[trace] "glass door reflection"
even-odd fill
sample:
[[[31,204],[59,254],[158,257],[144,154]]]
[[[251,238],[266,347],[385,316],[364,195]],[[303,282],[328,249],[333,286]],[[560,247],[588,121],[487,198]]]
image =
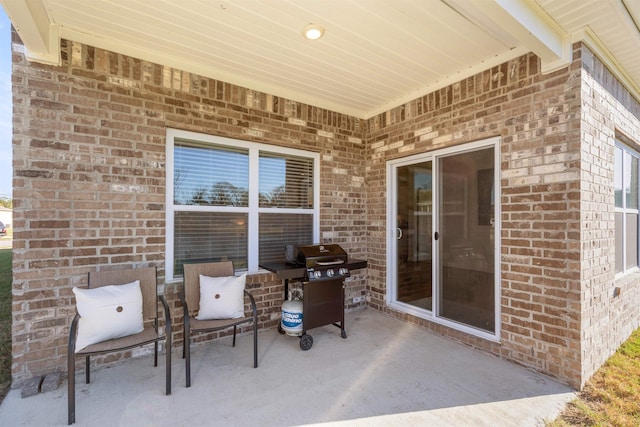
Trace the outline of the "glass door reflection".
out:
[[[419,308],[433,310],[432,291],[433,264],[432,247],[432,237],[433,233],[432,220],[432,161],[425,162],[397,168],[397,227],[396,231],[397,249],[397,270],[396,274],[397,300]]]
[[[491,332],[495,332],[494,211],[494,149],[490,148],[438,158],[439,206],[439,238],[438,242],[439,262],[438,315],[443,318]]]

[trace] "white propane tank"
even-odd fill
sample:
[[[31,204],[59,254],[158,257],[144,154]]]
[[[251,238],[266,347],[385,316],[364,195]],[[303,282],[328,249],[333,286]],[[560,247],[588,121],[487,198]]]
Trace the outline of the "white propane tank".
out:
[[[303,327],[303,303],[298,296],[293,297],[292,292],[289,292],[289,299],[282,304],[282,316],[281,327],[286,334],[292,336],[298,336],[302,335]]]

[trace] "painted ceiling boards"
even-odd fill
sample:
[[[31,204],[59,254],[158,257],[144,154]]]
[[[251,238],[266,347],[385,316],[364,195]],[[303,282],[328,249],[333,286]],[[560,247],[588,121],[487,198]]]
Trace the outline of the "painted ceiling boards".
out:
[[[543,72],[550,72],[571,62],[571,43],[584,40],[614,71],[632,93],[640,95],[640,32],[637,25],[640,8],[638,0],[182,0],[0,0],[26,46],[28,59],[48,63],[59,64],[59,40],[65,38],[174,67],[227,82],[362,118],[367,118],[449,84],[530,51],[542,58]],[[324,37],[314,41],[306,40],[300,32],[309,22],[325,27]]]

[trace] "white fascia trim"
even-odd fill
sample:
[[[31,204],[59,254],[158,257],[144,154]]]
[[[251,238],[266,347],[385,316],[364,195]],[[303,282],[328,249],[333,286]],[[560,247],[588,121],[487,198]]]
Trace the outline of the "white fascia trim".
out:
[[[623,66],[599,39],[593,31],[588,27],[585,28],[579,32],[572,35],[572,43],[576,42],[580,42],[584,43],[620,82],[639,103],[640,101],[640,86],[625,70]]]
[[[60,66],[61,64],[61,52],[60,45],[59,26],[55,25],[49,25],[49,46],[47,50],[39,51],[34,51],[25,44],[25,56],[28,60],[49,65]]]
[[[519,41],[531,49],[542,61],[542,73],[549,73],[562,68],[570,64],[572,60],[571,37],[536,4],[530,0],[494,0],[495,4],[504,11],[495,15],[495,23],[510,31]]]
[[[57,66],[61,64],[60,38],[59,26],[52,23],[47,13],[42,1],[18,1],[0,0],[0,3],[9,17],[12,24],[18,33],[25,46],[25,55],[27,60]]]
[[[441,0],[447,5],[506,46],[512,49],[516,48],[536,54],[542,61],[542,72],[547,73],[560,69],[570,64],[572,60],[570,37],[545,11],[532,0],[492,0],[480,1],[458,0]]]

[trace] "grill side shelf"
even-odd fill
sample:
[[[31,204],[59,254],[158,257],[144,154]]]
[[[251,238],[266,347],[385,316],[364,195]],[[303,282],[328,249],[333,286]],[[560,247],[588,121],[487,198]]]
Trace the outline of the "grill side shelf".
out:
[[[290,264],[285,262],[273,262],[271,263],[266,263],[260,264],[260,267],[271,272],[275,273],[277,278],[281,280],[300,279],[304,278],[306,270],[305,266],[301,265]],[[345,266],[351,270],[356,270],[364,268],[367,268],[367,261],[360,259],[349,259]]]

